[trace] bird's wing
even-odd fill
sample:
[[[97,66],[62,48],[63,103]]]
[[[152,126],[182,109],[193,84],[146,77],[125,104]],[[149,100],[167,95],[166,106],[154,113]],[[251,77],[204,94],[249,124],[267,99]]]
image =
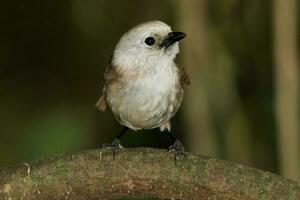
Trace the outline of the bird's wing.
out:
[[[99,99],[96,104],[95,106],[97,106],[95,107],[102,111],[106,111],[108,106],[107,105],[105,98],[105,97],[104,93]]]
[[[116,79],[117,79],[118,75],[116,71],[114,66],[112,64],[112,55],[109,60],[109,64],[105,71],[103,79],[104,79],[103,93],[102,95],[97,102],[95,106],[100,110],[102,111],[106,111],[108,107],[107,104],[105,96],[106,92],[105,93],[106,86],[108,83]]]
[[[191,84],[190,83],[190,80],[185,70],[181,65],[177,63],[178,64],[176,64],[179,71],[180,81],[182,86],[187,85]]]

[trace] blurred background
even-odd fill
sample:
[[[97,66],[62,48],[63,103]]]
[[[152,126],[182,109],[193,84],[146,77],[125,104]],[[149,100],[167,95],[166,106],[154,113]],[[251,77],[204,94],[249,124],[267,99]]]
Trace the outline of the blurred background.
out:
[[[103,74],[116,44],[123,33],[139,23],[151,20],[160,20],[169,24],[174,30],[186,32],[188,36],[181,43],[181,52],[177,59],[185,68],[191,79],[191,85],[187,87],[183,105],[172,122],[174,133],[182,139],[187,151],[232,161],[283,175],[294,180],[300,180],[299,97],[299,28],[300,23],[297,0],[192,0],[188,1],[172,0],[125,0],[121,1],[101,0],[53,0],[29,1],[2,1],[0,7],[1,19],[0,72],[0,167],[57,153],[66,153],[101,147],[103,143],[111,141],[121,129],[110,112],[101,113],[93,107],[101,94]],[[170,144],[167,135],[156,130],[138,132],[130,131],[124,136],[123,143],[124,147],[133,147],[146,146],[166,149]]]

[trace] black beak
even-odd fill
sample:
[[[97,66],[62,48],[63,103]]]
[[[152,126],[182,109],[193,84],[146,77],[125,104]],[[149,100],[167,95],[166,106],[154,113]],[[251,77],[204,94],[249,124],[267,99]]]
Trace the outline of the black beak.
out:
[[[162,42],[159,46],[161,47],[165,47],[166,48],[170,46],[176,42],[181,40],[182,39],[186,37],[186,34],[182,32],[170,32],[167,36]]]

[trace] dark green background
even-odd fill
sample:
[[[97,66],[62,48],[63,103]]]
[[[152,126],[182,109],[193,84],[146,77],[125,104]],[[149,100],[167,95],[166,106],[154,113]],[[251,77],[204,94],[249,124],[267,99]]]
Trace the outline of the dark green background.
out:
[[[178,28],[178,12],[177,1],[148,0],[144,1],[135,0],[117,1],[103,0],[71,1],[67,0],[63,1],[54,0],[34,1],[2,1],[0,5],[1,12],[0,79],[0,167],[18,162],[33,159],[55,153],[62,153],[100,147],[102,143],[111,141],[120,128],[110,113],[102,113],[97,111],[94,106],[101,93],[101,78],[115,45],[122,34],[130,28],[139,23],[150,20],[161,20],[171,25],[174,29]],[[249,132],[251,137],[246,142],[251,148],[250,158],[246,158],[248,165],[278,173],[278,162],[276,138],[276,128],[274,116],[274,88],[272,55],[272,32],[271,11],[272,5],[270,0],[234,1],[225,1],[217,0],[208,2],[207,9],[207,27],[213,29],[224,42],[226,53],[230,54],[233,59],[233,69],[235,74],[233,82],[243,111],[243,119],[247,125],[242,129]],[[123,142],[124,146],[146,146],[166,148],[171,144],[166,135],[154,130],[140,133],[130,132],[125,137]],[[216,128],[219,152],[216,157],[226,159],[232,158],[223,140],[225,136],[217,121],[213,124]],[[173,121],[174,131],[181,139],[185,140],[184,133],[189,131],[183,122],[184,115],[180,112]],[[189,149],[189,143],[185,142],[186,149]],[[217,112],[211,114],[217,116],[221,113]],[[238,139],[233,141],[233,143],[239,144]],[[185,103],[190,101],[186,98]]]

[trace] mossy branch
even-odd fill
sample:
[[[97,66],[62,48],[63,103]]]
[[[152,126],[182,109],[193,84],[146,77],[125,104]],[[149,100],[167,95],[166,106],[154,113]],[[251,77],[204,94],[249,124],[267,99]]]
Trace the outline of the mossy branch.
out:
[[[291,181],[270,173],[228,162],[206,157],[187,154],[187,156],[177,162],[177,168],[174,164],[173,155],[164,150],[143,148],[121,150],[117,154],[114,162],[111,153],[103,150],[92,150],[72,155],[61,155],[38,160],[30,163],[21,164],[10,168],[0,170],[0,199],[24,199],[36,200],[39,199],[116,199],[124,197],[155,197],[161,199],[186,199],[190,200],[195,199],[269,199],[300,199],[300,186],[298,183]]]

